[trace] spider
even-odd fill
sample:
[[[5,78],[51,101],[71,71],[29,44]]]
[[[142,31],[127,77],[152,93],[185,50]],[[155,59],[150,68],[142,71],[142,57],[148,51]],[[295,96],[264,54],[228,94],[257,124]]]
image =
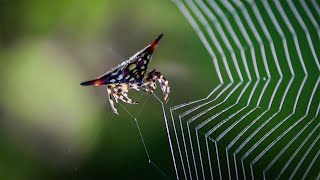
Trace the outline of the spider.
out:
[[[129,98],[127,93],[131,89],[138,91],[141,89],[146,92],[152,93],[156,88],[156,80],[160,85],[161,89],[164,95],[164,101],[167,102],[170,91],[170,88],[166,79],[161,73],[154,69],[147,73],[148,66],[163,34],[160,34],[153,42],[135,54],[127,60],[123,62],[116,67],[95,79],[87,81],[81,83],[82,86],[106,86],[108,97],[109,102],[113,112],[118,115],[118,111],[115,107],[113,99],[118,103],[118,99],[122,101],[129,104],[138,104],[138,102],[133,101]]]

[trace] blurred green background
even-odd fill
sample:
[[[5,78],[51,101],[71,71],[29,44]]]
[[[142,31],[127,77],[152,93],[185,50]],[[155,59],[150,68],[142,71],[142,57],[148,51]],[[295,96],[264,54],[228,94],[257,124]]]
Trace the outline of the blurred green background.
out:
[[[1,82],[0,105],[1,116],[0,127],[0,179],[94,179],[159,179],[163,177],[154,167],[149,164],[134,121],[118,104],[119,116],[113,114],[107,101],[105,89],[94,87],[81,87],[78,83],[98,76],[132,55],[152,41],[159,33],[164,33],[164,37],[151,63],[151,68],[155,68],[164,74],[169,81],[171,88],[169,106],[201,98],[219,83],[212,75],[214,70],[212,65],[208,66],[211,60],[195,33],[173,2],[169,1],[152,1],[146,0],[130,1],[100,0],[86,1],[66,0],[48,1],[32,0],[28,1],[20,0],[0,0],[0,78]],[[136,116],[141,111],[138,120],[152,161],[170,176],[173,172],[162,113],[161,104],[149,94],[132,92],[130,96],[141,103],[135,106],[124,106]],[[203,81],[214,82],[206,86],[201,86]],[[199,72],[204,79],[199,81]],[[161,97],[161,91],[156,93]]]
[[[290,119],[277,128],[252,154],[244,164],[248,165],[263,150],[302,117],[308,113],[307,118],[285,135],[255,167],[255,171],[261,171],[303,127],[310,126],[304,133],[308,134],[320,121],[316,110],[319,104],[319,70],[314,56],[319,57],[320,48],[319,33],[299,2],[293,1],[307,28],[315,53],[311,52],[305,30],[300,26],[287,1],[280,1],[295,31],[294,37],[275,5],[275,1],[270,1],[270,8],[283,31],[287,47],[283,45],[283,40],[270,18],[261,1],[256,1],[256,7],[267,27],[262,26],[253,9],[254,1],[244,1],[242,6],[236,5],[241,1],[231,2],[229,6],[222,0],[216,2],[221,12],[211,7],[209,1],[177,1],[163,0],[159,1],[143,0],[130,1],[120,0],[95,0],[89,1],[63,0],[51,1],[29,0],[0,0],[0,78],[1,82],[0,105],[0,179],[158,179],[175,178],[161,102],[152,95],[141,92],[130,92],[129,96],[134,100],[140,101],[138,105],[115,104],[120,115],[114,115],[107,100],[105,88],[99,87],[81,87],[80,82],[94,78],[120,63],[148,44],[160,33],[165,34],[153,58],[150,68],[156,68],[168,79],[171,90],[169,103],[165,105],[171,137],[175,138],[168,109],[172,106],[206,97],[219,83],[216,70],[211,57],[193,28],[188,22],[193,18],[215,55],[224,83],[206,102],[219,96],[218,99],[185,116],[181,126],[177,123],[179,114],[202,103],[185,107],[174,112],[178,136],[172,143],[180,177],[183,177],[181,164],[186,163],[186,158],[180,161],[177,149],[178,141],[183,148],[180,126],[186,131],[187,121],[208,108],[213,108],[198,118],[190,126],[192,130],[189,151],[192,146],[198,156],[194,128],[209,118],[215,116],[206,127],[199,130],[205,169],[207,173],[208,163],[205,155],[203,134],[221,122],[228,122],[209,138],[214,138],[254,108],[254,112],[244,118],[240,125],[235,127],[219,146],[218,150],[224,152],[227,144],[254,120],[259,119],[233,148],[237,146],[263,123],[273,119],[251,139],[249,143],[238,156],[238,161],[250,146],[290,115]],[[272,168],[278,172],[307,135],[301,135],[279,162]],[[316,24],[320,24],[319,13],[310,1],[306,1]],[[313,148],[300,170],[306,169],[317,149]],[[141,140],[135,119],[138,123],[150,158],[150,163]],[[206,15],[201,19],[200,13],[206,14],[209,10],[218,18],[215,22]],[[247,41],[239,27],[239,21],[248,34],[252,47]],[[302,156],[301,154],[289,165],[287,176]],[[244,80],[241,84],[233,54],[238,64]],[[288,64],[289,60],[292,64],[295,75],[291,86],[292,75]],[[233,38],[232,33],[238,38],[243,52],[238,47]],[[228,48],[221,31],[225,33],[232,49]],[[190,153],[182,149],[182,154],[192,158]],[[217,37],[217,41],[210,41],[213,32]],[[246,64],[252,78],[250,82],[246,70]],[[305,85],[304,64],[308,73]],[[319,136],[317,131],[307,143]],[[270,33],[271,43],[266,35],[266,28]],[[290,60],[285,53],[285,48],[289,49]],[[267,65],[270,70],[271,78],[267,77]],[[283,107],[279,110],[282,98],[285,97]],[[300,152],[304,153],[309,146],[305,145]],[[283,80],[278,71],[278,65],[282,70]],[[259,80],[255,71],[255,62],[259,73]],[[157,97],[162,97],[161,91],[157,89]],[[231,33],[224,21],[230,23]],[[229,67],[234,83],[228,75]],[[223,168],[222,173],[227,175],[227,168]],[[252,18],[252,24],[248,23],[247,17]],[[258,33],[261,38],[261,43],[256,39]],[[311,98],[311,92],[314,88],[316,93]],[[256,32],[251,31],[252,26],[257,28]],[[270,170],[269,176],[277,175]],[[303,54],[300,61],[298,51]],[[246,92],[242,91],[248,82]],[[312,177],[318,171],[311,171]],[[300,46],[297,50],[295,39]],[[262,118],[258,118],[262,113],[266,113]],[[222,165],[226,166],[226,161],[221,161]],[[202,24],[204,18],[208,24]],[[310,101],[310,110],[306,111]],[[244,10],[249,11],[245,17]],[[200,162],[196,156],[198,167]],[[226,160],[223,154],[220,158]],[[209,7],[205,12],[204,6]],[[223,89],[230,85],[228,90]],[[221,46],[221,52],[217,45]],[[257,82],[257,88],[253,86]],[[245,107],[243,111],[238,110]]]

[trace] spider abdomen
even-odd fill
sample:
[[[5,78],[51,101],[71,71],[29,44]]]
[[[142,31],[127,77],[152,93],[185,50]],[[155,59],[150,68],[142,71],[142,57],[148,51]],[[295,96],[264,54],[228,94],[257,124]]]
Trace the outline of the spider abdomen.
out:
[[[143,77],[144,78],[147,67],[147,65],[148,61],[141,58],[141,59],[135,62],[129,64],[123,68],[119,69],[117,69],[96,79],[88,81],[81,83],[81,85],[85,86],[96,85],[94,86],[99,86],[111,84],[132,83],[138,83],[142,82]]]

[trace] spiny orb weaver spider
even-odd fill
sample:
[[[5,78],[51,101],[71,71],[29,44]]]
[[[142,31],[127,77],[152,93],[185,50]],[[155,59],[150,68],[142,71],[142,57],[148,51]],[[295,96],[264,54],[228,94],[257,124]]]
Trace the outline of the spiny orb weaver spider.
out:
[[[154,69],[146,74],[147,69],[149,64],[163,34],[160,34],[153,42],[135,54],[127,60],[123,62],[116,67],[95,79],[80,83],[83,86],[89,86],[93,85],[98,86],[107,86],[107,90],[109,102],[113,112],[118,114],[117,110],[114,105],[113,98],[114,98],[117,104],[119,99],[126,103],[131,104],[138,104],[138,102],[135,102],[130,99],[127,94],[130,89],[134,89],[140,92],[140,88],[147,92],[153,93],[156,88],[156,81],[158,81],[160,85],[162,91],[164,95],[164,101],[167,102],[170,91],[170,88],[166,79],[162,74]]]

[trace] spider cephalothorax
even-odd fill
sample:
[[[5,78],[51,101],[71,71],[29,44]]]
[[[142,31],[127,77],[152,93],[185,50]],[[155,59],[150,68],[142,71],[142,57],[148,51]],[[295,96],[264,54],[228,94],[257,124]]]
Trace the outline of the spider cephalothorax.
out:
[[[160,72],[153,70],[147,73],[147,69],[150,62],[153,54],[156,49],[163,34],[161,34],[150,44],[143,49],[139,51],[127,60],[123,62],[116,67],[95,79],[81,83],[81,85],[86,86],[94,85],[97,86],[106,86],[107,88],[108,98],[112,109],[114,113],[118,114],[117,110],[114,105],[113,99],[118,103],[119,99],[124,102],[130,104],[137,104],[137,102],[132,101],[127,94],[130,89],[134,89],[138,91],[142,89],[147,92],[152,93],[156,88],[156,81],[158,81],[163,92],[164,96],[164,101],[167,102],[170,91],[170,87],[168,86],[168,82]]]

